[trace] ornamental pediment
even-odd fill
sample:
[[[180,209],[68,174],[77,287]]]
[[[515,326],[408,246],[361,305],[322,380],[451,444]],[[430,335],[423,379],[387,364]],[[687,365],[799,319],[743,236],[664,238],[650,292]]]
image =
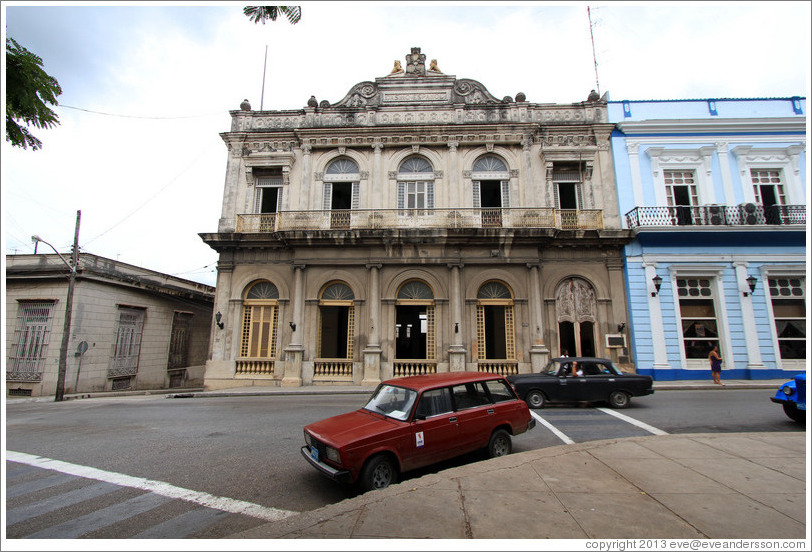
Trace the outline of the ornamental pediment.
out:
[[[321,101],[320,107],[371,108],[382,106],[415,105],[457,105],[498,104],[513,99],[498,100],[480,83],[471,79],[458,79],[452,75],[446,75],[440,70],[436,60],[432,60],[426,69],[426,55],[421,53],[420,48],[412,48],[405,58],[406,63],[405,68],[397,59],[389,75],[357,84],[338,102],[331,105],[325,101]]]

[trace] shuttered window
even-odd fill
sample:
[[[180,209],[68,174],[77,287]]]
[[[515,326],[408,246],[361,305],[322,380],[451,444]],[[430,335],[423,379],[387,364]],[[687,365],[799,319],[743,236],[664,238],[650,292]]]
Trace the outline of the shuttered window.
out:
[[[55,302],[26,302],[18,302],[18,312],[13,344],[10,350],[7,369],[7,380],[14,381],[39,381],[44,368],[49,340],[51,324]]]

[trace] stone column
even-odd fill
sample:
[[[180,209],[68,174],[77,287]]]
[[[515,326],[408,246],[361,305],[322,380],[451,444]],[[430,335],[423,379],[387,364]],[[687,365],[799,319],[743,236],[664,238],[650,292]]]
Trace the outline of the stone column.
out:
[[[371,193],[371,204],[366,207],[373,209],[381,209],[385,208],[384,202],[385,194],[384,192],[385,186],[381,168],[382,162],[382,155],[383,143],[376,142],[371,145],[374,151],[372,173],[371,184],[372,188]]]
[[[463,197],[464,192],[462,184],[462,179],[459,178],[458,159],[457,151],[459,142],[455,141],[447,142],[449,150],[449,181],[445,193],[446,197],[443,200],[445,205],[450,208],[460,208],[464,206]],[[455,193],[455,198],[449,197],[449,193]],[[436,200],[435,205],[440,204]]]
[[[670,365],[667,358],[665,334],[659,295],[652,296],[652,292],[655,292],[652,280],[656,274],[656,264],[645,264],[644,262],[643,266],[645,273],[645,283],[647,291],[651,331],[652,346],[654,354],[654,362],[653,366],[654,376],[654,380],[658,379],[655,373],[659,370],[670,370]]]
[[[746,262],[734,262],[737,286],[741,303],[742,315],[742,321],[747,352],[747,371],[767,370],[763,363],[759,345],[758,333],[753,305],[753,298],[748,284],[746,280],[748,276]],[[728,351],[719,352],[723,358],[733,358],[732,354]],[[731,363],[726,363],[726,368],[735,368]],[[748,296],[743,296],[745,291]],[[762,288],[764,280],[762,277]]]
[[[463,338],[466,328],[463,319],[462,311],[463,299],[461,288],[461,280],[460,269],[463,264],[450,264],[449,267],[451,271],[450,276],[451,281],[450,290],[450,306],[452,333],[452,344],[449,349],[449,371],[453,372],[460,371],[465,371],[465,367],[466,351],[463,344]]]
[[[371,386],[376,385],[381,382],[380,375],[381,348],[380,343],[381,309],[380,286],[380,271],[381,265],[366,265],[369,270],[369,293],[368,297],[369,315],[368,341],[367,346],[363,351],[364,359],[363,378],[360,385]]]
[[[541,196],[536,190],[536,184],[533,175],[530,151],[532,144],[532,136],[527,136],[522,140],[523,158],[524,168],[522,177],[520,180],[520,186],[523,192],[521,200],[522,202],[521,207],[528,208],[539,207],[539,199]]]
[[[549,351],[544,342],[544,335],[541,292],[540,281],[540,267],[536,264],[528,264],[529,272],[529,298],[531,345],[530,349],[531,371],[535,373],[540,372],[549,359]]]
[[[311,191],[312,183],[311,154],[312,146],[308,144],[301,145],[302,155],[302,165],[301,188],[298,199],[298,210],[307,210],[311,208],[309,204],[309,199]],[[294,208],[293,201],[290,201],[291,208]]]
[[[293,324],[295,329],[291,328],[292,332],[290,343],[285,350],[285,369],[283,378],[281,384],[283,387],[288,386],[302,386],[302,367],[303,355],[302,334],[303,330],[302,326],[304,298],[304,265],[295,265],[294,271]]]

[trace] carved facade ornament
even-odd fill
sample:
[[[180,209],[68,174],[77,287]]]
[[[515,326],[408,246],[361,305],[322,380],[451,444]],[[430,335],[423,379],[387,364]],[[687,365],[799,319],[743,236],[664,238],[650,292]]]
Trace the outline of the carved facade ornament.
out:
[[[468,170],[464,170],[462,174],[463,176],[463,178],[470,179],[472,178],[472,171]]]
[[[425,68],[426,55],[421,53],[421,48],[417,47],[413,47],[410,52],[406,57],[406,67],[405,72],[407,76],[426,76],[426,66]]]
[[[394,66],[392,70],[391,69],[390,74],[393,74],[403,72],[403,69],[399,60],[394,60]]]
[[[519,174],[519,170],[517,169],[511,169],[509,172],[511,178],[518,178]]]
[[[575,323],[596,321],[597,303],[594,290],[588,282],[580,278],[570,278],[559,285],[555,293],[556,309],[556,317],[558,322],[565,321]]]
[[[369,171],[361,171],[360,174],[360,179],[364,180],[369,178]]]
[[[454,153],[456,152],[460,142],[454,141],[450,142],[448,142],[447,145],[449,149],[450,152]]]

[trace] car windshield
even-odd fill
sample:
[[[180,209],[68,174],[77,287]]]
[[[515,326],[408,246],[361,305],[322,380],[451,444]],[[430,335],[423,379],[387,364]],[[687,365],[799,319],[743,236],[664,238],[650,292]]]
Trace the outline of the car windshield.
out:
[[[559,363],[555,361],[550,361],[542,372],[548,375],[557,375],[560,367]]]
[[[379,413],[401,421],[406,421],[411,411],[417,396],[417,392],[411,389],[384,384],[381,384],[376,390],[364,408],[370,411]]]

